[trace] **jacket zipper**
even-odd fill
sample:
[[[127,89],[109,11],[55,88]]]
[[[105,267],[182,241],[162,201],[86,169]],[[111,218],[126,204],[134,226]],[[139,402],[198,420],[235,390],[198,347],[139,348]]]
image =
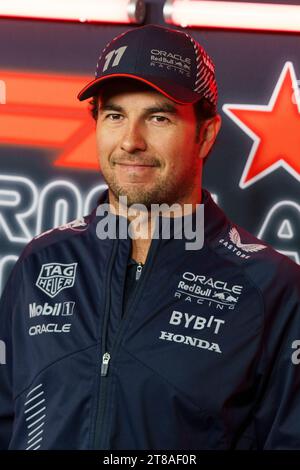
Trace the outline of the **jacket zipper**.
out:
[[[104,377],[107,375],[109,364],[110,359],[110,355],[107,351],[106,353],[104,353],[102,357],[101,372],[101,376]]]
[[[136,268],[136,274],[135,278],[137,282],[140,278],[142,273],[143,266],[141,262],[139,262]]]
[[[103,420],[105,409],[106,387],[107,389],[106,378],[107,376],[110,358],[110,354],[106,350],[106,335],[108,324],[109,315],[110,309],[110,291],[109,286],[112,274],[112,270],[113,268],[118,246],[118,240],[115,240],[112,251],[111,257],[109,261],[108,272],[106,280],[105,291],[107,293],[107,297],[105,305],[104,319],[103,322],[102,343],[102,347],[101,368],[98,389],[98,405],[96,417],[96,422],[95,427],[93,448],[97,449],[99,448],[100,440],[101,427]]]
[[[112,349],[110,353],[106,349],[106,341],[110,308],[110,298],[106,305],[103,333],[102,351],[103,351],[101,362],[101,373],[99,397],[99,406],[97,414],[94,444],[94,449],[105,449],[105,440],[108,437],[103,426],[105,413],[105,407],[107,392],[107,381],[109,369],[109,365],[115,351],[120,343],[122,334],[131,312],[134,311],[133,306],[137,303],[142,287],[147,277],[145,274],[149,273],[153,262],[154,255],[158,246],[159,240],[154,240],[151,244],[146,265],[139,262],[136,271],[136,279],[138,280],[141,276],[143,269],[146,271],[143,277],[136,287],[132,298],[128,306],[128,314],[122,319],[116,336],[112,343]],[[117,250],[118,240],[116,240],[115,247],[111,259],[109,273],[107,279],[111,280],[112,270]],[[107,287],[107,293],[109,290]]]

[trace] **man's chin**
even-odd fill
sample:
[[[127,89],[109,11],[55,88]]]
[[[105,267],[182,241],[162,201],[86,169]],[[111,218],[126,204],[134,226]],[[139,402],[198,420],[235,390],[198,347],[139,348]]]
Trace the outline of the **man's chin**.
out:
[[[115,197],[122,205],[127,204],[127,207],[131,206],[134,204],[144,205],[148,209],[150,209],[151,204],[158,203],[159,196],[156,191],[146,190],[140,187],[134,188],[132,186],[129,188],[123,187],[118,189],[117,191],[113,191]]]

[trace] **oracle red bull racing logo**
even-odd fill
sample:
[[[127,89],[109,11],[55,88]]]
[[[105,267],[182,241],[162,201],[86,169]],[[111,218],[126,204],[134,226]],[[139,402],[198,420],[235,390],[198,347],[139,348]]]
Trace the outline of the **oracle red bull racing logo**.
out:
[[[59,293],[63,290],[68,288],[73,287],[75,280],[77,265],[77,263],[64,264],[60,263],[46,263],[48,264],[43,264],[37,280],[35,285],[50,297],[53,298]]]

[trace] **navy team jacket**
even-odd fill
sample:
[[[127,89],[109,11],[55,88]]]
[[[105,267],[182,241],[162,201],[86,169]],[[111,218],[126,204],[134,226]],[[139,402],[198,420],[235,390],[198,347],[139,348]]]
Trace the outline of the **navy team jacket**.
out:
[[[205,236],[203,249],[186,251],[184,239],[153,239],[147,259],[137,286],[124,313],[123,302],[127,263],[131,253],[131,239],[99,239],[96,230],[101,217],[94,212],[89,216],[36,237],[25,249],[14,268],[1,299],[0,338],[6,345],[6,364],[0,366],[0,448],[9,449],[300,449],[300,270],[298,265],[229,221],[204,189]]]

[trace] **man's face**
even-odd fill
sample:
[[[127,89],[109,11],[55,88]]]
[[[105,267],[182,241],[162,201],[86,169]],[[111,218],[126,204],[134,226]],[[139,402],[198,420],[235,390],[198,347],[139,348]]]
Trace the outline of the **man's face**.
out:
[[[190,202],[192,193],[200,189],[201,177],[202,159],[199,155],[201,143],[197,143],[195,138],[196,120],[193,105],[179,105],[170,100],[160,93],[136,80],[112,80],[102,90],[99,99],[99,111],[96,130],[98,154],[102,172],[110,190],[110,196],[116,199],[120,196],[127,196],[128,205],[136,203],[144,204],[149,208],[151,204]]]

